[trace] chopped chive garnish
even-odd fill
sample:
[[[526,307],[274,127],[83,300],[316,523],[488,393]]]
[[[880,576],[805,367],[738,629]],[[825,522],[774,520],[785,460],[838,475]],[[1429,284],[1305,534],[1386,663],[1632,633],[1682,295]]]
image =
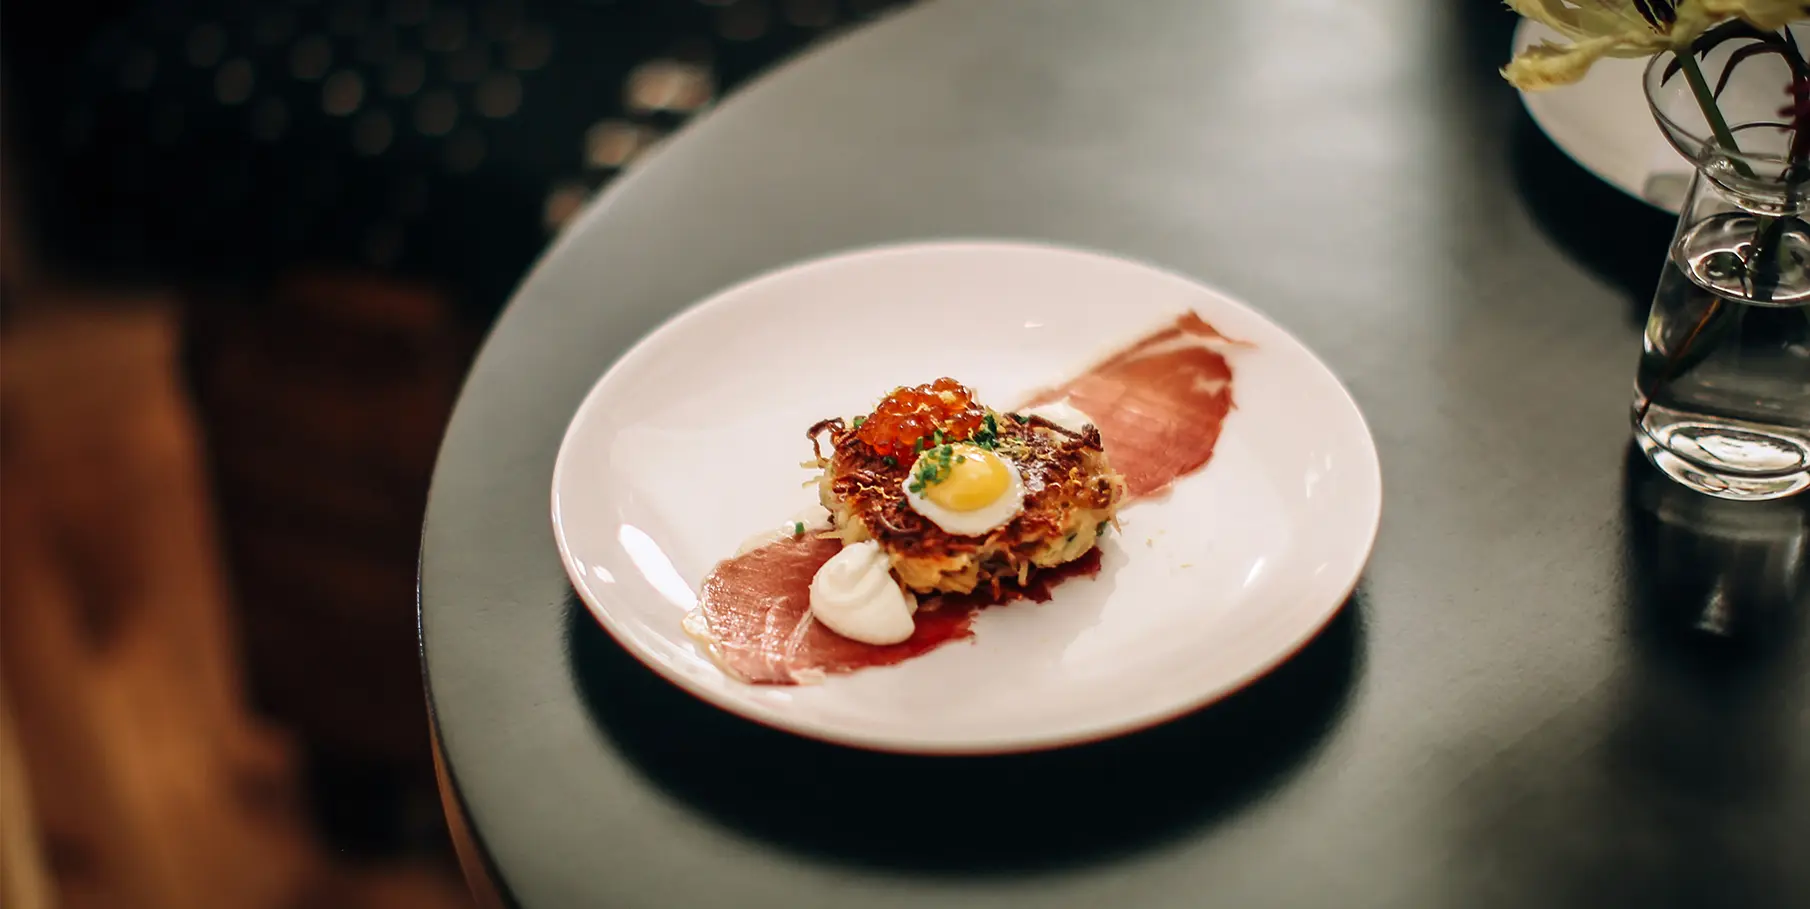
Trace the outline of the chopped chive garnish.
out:
[[[794,522],[794,529],[793,536],[801,536],[804,532],[804,524],[801,522]]]
[[[959,455],[955,457],[954,462],[958,464],[965,463],[967,459],[965,455]]]
[[[984,427],[973,434],[972,441],[980,447],[990,449],[996,446],[998,439],[998,428],[995,416],[990,412],[984,417]]]
[[[882,459],[884,464],[889,467],[897,467],[898,461],[896,457],[889,455]]]
[[[1105,536],[1110,528],[1110,521],[1104,521],[1099,523],[1096,529],[1097,536]]]
[[[953,446],[945,444],[927,452],[919,459],[914,468],[914,478],[910,490],[916,492],[920,491],[925,487],[943,482],[949,477],[955,458]]]
[[[1028,423],[1028,418],[1021,414],[1017,413],[1013,413],[1009,415],[1017,422],[1021,424]]]
[[[935,444],[940,446],[945,443],[944,433],[940,430],[935,430],[933,433],[933,439]]]
[[[861,427],[866,420],[866,416],[857,416],[853,418],[852,425],[857,428]]]

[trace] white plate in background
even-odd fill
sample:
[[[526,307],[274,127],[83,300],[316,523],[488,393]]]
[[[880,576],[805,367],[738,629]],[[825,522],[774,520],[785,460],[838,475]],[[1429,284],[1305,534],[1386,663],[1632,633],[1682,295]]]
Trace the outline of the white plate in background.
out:
[[[1598,61],[1580,83],[1540,92],[1521,92],[1522,101],[1533,120],[1561,151],[1599,178],[1641,201],[1674,215],[1680,208],[1692,174],[1691,165],[1664,139],[1649,110],[1642,83],[1647,59],[1609,59]],[[1536,22],[1523,19],[1514,34],[1511,56],[1542,40],[1564,41],[1556,32]]]

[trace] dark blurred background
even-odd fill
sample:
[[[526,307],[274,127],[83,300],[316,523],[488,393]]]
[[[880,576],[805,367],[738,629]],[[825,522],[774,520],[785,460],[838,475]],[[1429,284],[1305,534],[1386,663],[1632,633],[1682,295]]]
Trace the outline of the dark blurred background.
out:
[[[436,789],[415,645],[414,576],[421,515],[439,434],[478,341],[538,252],[593,194],[746,79],[811,43],[884,14],[902,0],[195,0],[14,3],[0,9],[0,693],[0,905],[11,907],[433,907],[466,905]]]

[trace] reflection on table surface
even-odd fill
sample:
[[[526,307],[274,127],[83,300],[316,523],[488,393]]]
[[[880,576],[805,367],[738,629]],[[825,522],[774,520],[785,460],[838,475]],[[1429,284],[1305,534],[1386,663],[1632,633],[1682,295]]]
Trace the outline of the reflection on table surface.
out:
[[[1800,621],[1810,596],[1805,569],[1806,552],[1810,547],[1810,512],[1799,498],[1750,503],[1725,501],[1698,494],[1668,480],[1631,447],[1627,463],[1628,575],[1638,626],[1679,642],[1712,647],[1725,643],[1762,651]]]

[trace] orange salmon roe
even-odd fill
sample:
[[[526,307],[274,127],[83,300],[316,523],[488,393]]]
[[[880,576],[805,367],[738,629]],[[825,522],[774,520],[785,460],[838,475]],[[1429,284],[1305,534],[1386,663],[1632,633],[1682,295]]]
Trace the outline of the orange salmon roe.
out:
[[[966,441],[982,426],[985,410],[975,403],[972,391],[951,378],[943,377],[929,384],[897,389],[885,398],[857,429],[856,437],[883,456],[907,456],[915,454],[917,443],[939,429],[947,442]]]

